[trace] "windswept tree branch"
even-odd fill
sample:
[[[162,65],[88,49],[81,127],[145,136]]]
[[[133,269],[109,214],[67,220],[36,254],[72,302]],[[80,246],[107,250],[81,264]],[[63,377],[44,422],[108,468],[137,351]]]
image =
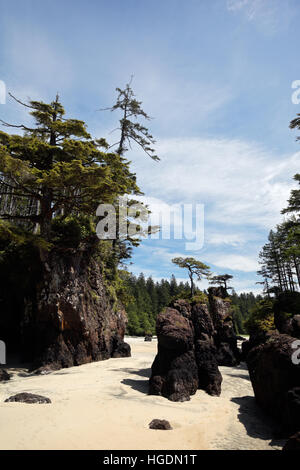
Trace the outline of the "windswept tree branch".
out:
[[[10,93],[8,93],[10,97],[16,101],[18,103],[25,107],[32,109],[34,109],[34,107],[25,103],[18,99],[13,95],[11,94],[13,93],[8,92]]]

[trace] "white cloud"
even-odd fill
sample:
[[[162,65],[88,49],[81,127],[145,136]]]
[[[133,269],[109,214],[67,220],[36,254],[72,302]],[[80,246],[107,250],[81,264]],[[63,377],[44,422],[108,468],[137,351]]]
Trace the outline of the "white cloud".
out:
[[[215,245],[217,246],[224,245],[239,246],[245,244],[248,239],[248,238],[245,234],[233,233],[210,233],[206,238],[206,243],[210,245]]]
[[[239,10],[248,5],[249,4],[249,0],[228,0],[227,3],[227,9],[230,11],[234,11]]]
[[[293,9],[287,1],[286,1],[283,9],[281,0],[227,0],[227,10],[230,12],[243,14],[247,21],[255,23],[262,32],[268,34],[272,34],[285,27],[287,27],[291,20],[293,13]]]
[[[157,163],[140,158],[135,160],[133,167],[137,174],[137,179],[141,187],[149,197],[170,203],[205,203],[205,217],[206,221],[223,224],[238,225],[249,225],[270,228],[282,219],[280,212],[289,197],[290,190],[297,186],[291,178],[299,169],[300,152],[290,155],[277,155],[260,147],[259,145],[238,140],[188,138],[162,140],[158,147],[158,153],[161,157],[161,162]]]
[[[247,256],[232,254],[222,254],[218,255],[210,255],[206,256],[207,260],[213,264],[218,267],[239,271],[246,272],[256,272],[258,269],[258,263],[257,259]]]

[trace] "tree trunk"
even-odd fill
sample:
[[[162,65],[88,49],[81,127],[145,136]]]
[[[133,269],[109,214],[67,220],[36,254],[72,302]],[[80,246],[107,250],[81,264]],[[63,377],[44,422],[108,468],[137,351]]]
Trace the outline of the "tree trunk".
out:
[[[52,217],[52,209],[51,205],[52,199],[52,190],[47,189],[49,188],[44,188],[43,193],[43,198],[41,199],[41,203],[40,208],[41,208],[39,217],[40,219],[40,232],[41,236],[47,240],[50,240],[51,225]]]
[[[189,275],[189,276],[191,284],[191,297],[195,296],[194,295],[194,285],[193,278],[193,274],[190,270]]]

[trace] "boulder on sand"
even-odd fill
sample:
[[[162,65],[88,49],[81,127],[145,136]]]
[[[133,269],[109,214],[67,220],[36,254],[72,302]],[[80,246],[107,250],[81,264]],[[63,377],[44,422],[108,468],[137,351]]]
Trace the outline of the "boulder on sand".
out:
[[[155,419],[150,422],[149,427],[150,429],[161,430],[172,430],[172,428],[168,420]]]
[[[25,392],[23,393],[19,393],[6,399],[5,402],[20,402],[30,404],[36,404],[34,403],[43,404],[48,404],[52,401],[48,398],[40,395],[38,395]]]

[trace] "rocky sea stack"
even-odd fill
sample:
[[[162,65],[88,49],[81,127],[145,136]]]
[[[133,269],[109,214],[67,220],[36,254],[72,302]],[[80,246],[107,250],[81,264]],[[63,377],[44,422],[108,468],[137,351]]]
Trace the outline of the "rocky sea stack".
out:
[[[198,389],[204,389],[208,394],[220,396],[222,377],[217,364],[234,365],[239,362],[239,351],[230,313],[230,306],[225,289],[219,288],[210,288],[208,302],[192,302],[182,299],[174,301],[158,315],[156,329],[158,341],[158,352],[153,364],[149,387],[149,394],[161,395],[173,401],[182,401],[189,400],[191,395],[195,394]]]

